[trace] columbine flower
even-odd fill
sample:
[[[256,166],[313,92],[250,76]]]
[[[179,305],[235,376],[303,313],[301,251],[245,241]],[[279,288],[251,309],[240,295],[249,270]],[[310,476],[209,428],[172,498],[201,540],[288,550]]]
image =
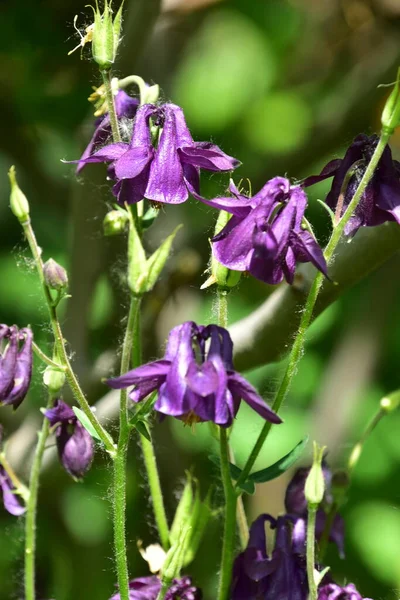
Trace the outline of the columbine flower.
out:
[[[121,205],[135,203],[145,198],[155,202],[177,204],[186,201],[189,195],[188,188],[199,192],[199,174],[200,168],[212,171],[230,171],[240,164],[237,160],[227,155],[217,146],[207,142],[194,142],[185,121],[182,109],[172,103],[158,106],[151,104],[143,104],[137,112],[130,144],[121,142],[108,145],[82,160],[80,164],[95,162],[111,162],[109,173],[112,179],[117,180],[112,191]]]
[[[300,468],[295,473],[287,488],[285,498],[285,507],[288,514],[293,520],[297,547],[298,552],[302,552],[305,547],[306,539],[307,507],[307,502],[304,493],[305,483],[310,470],[309,468]],[[323,464],[323,470],[325,482],[325,492],[322,507],[318,509],[316,519],[316,538],[320,539],[323,534],[326,522],[327,516],[334,500],[331,495],[331,487],[332,473],[326,464]],[[341,557],[344,558],[344,521],[340,514],[336,514],[331,527],[329,539],[337,545]]]
[[[78,420],[72,408],[61,400],[57,400],[55,404],[54,408],[46,410],[45,415],[50,421],[51,426],[56,427],[56,439],[58,452],[60,460],[65,470],[74,478],[79,479],[83,477],[90,467],[93,457],[94,450],[92,438],[88,432]]]
[[[400,163],[393,160],[390,148],[387,145],[372,178],[366,188],[359,204],[344,230],[347,235],[354,235],[361,226],[373,226],[382,224],[388,221],[396,221],[400,224]],[[335,159],[328,163],[323,169],[319,175],[306,178],[302,185],[309,186],[333,176],[332,187],[326,198],[326,202],[331,209],[338,210],[340,216],[342,216],[353,197],[378,142],[378,137],[361,134],[354,139],[343,159]]]
[[[233,345],[228,331],[216,325],[200,326],[190,321],[171,329],[164,358],[139,367],[117,378],[108,380],[108,386],[118,389],[134,386],[129,398],[137,403],[158,388],[158,397],[154,408],[161,413],[179,418],[187,422],[212,421],[219,425],[229,427],[237,413],[242,399],[264,418],[276,424],[282,421],[261,398],[253,387],[238,373],[234,370],[232,361]]]
[[[292,536],[290,519],[286,517],[280,517],[276,520],[268,515],[262,515],[251,525],[248,547],[235,559],[230,600],[307,600],[308,588],[304,556],[297,554],[295,541]],[[267,520],[276,532],[274,548],[270,557],[268,554],[266,543],[265,524]]]
[[[2,466],[0,464],[0,489],[2,494],[4,507],[9,513],[15,516],[19,516],[23,514],[26,509],[20,501],[19,497],[15,493],[15,488],[10,478]]]
[[[108,111],[105,115],[96,120],[95,125],[96,126],[95,131],[89,143],[78,162],[76,173],[79,174],[86,164],[85,160],[90,156],[110,139],[112,132],[109,114]],[[137,110],[139,103],[138,99],[130,97],[125,91],[119,89],[114,98],[116,113],[118,119],[133,119]]]
[[[28,328],[24,328],[20,330],[15,326],[9,326],[2,324],[0,326],[0,404],[12,405],[16,409],[22,402],[28,390],[30,384],[32,372],[32,331]]]
[[[320,588],[318,594],[318,600],[372,600],[370,599],[362,597],[353,584],[349,584],[344,587],[341,587],[333,583],[327,585]]]
[[[321,249],[312,234],[303,228],[303,219],[308,199],[300,186],[292,186],[286,178],[276,177],[266,183],[264,187],[252,198],[245,198],[231,183],[230,190],[236,198],[236,205],[232,205],[228,198],[216,198],[213,202],[234,214],[227,224],[213,239],[213,254],[218,261],[230,269],[240,271],[248,271],[257,278],[269,284],[278,284],[285,278],[289,283],[293,282],[297,262],[311,262],[326,275],[326,263]]]
[[[159,577],[155,576],[149,576],[147,577],[137,578],[129,583],[129,600],[156,600],[161,589],[161,581]],[[172,584],[165,596],[165,600],[201,600],[202,596],[201,591],[197,588],[193,586],[190,577],[183,577],[179,579],[174,579]],[[118,593],[109,600],[120,600],[120,594]]]

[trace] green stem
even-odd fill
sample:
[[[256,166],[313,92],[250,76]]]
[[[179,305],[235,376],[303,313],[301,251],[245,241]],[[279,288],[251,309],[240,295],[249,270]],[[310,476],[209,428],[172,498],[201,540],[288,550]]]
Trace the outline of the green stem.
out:
[[[274,411],[278,412],[287,394],[303,353],[306,333],[311,322],[313,313],[318,296],[324,281],[324,275],[318,272],[312,285],[305,304],[297,334],[289,356],[287,367],[272,407]],[[374,173],[389,139],[389,135],[383,131],[375,150],[353,197],[346,211],[334,229],[324,253],[327,264],[331,261],[343,233],[346,225],[352,216],[360,201],[364,192]],[[272,426],[271,422],[266,422],[262,430],[237,482],[237,489],[247,479]]]
[[[64,340],[57,314],[50,291],[45,282],[41,254],[30,220],[27,220],[22,226],[36,264],[37,271],[41,282],[49,313],[57,351],[62,367],[65,367],[65,374],[69,385],[74,396],[81,408],[99,436],[111,457],[115,457],[115,447],[112,438],[101,425],[93,413],[87,400],[72,369],[65,346]]]
[[[121,600],[129,600],[129,577],[127,559],[126,536],[126,462],[130,431],[128,419],[128,392],[126,388],[121,390],[120,397],[120,426],[116,457],[114,461],[113,484],[113,494],[114,540],[115,558],[120,596]],[[120,373],[124,375],[129,369],[131,360],[132,348],[140,345],[138,324],[141,298],[132,296],[123,346]]]
[[[315,560],[315,526],[317,509],[309,507],[308,509],[307,530],[307,545],[306,552],[307,570],[307,574],[309,589],[309,600],[317,600],[317,587],[314,576]]]
[[[115,107],[114,98],[111,81],[112,79],[110,70],[101,70],[102,77],[105,90],[106,93],[107,105],[109,115],[113,138],[113,142],[116,143],[121,141],[121,139]]]
[[[348,463],[348,471],[350,475],[359,460],[365,442],[375,428],[384,416],[388,414],[384,409],[380,408],[370,421],[358,441],[354,446],[349,458]]]
[[[43,352],[38,345],[34,342],[32,343],[33,349],[33,350],[40,360],[46,364],[60,371],[65,372],[66,370],[65,366],[63,366],[54,361]]]
[[[44,417],[38,439],[30,475],[29,488],[30,492],[27,507],[25,522],[25,568],[24,572],[25,600],[35,600],[35,567],[36,545],[36,519],[40,472],[46,443],[49,433],[50,427],[50,423],[48,419]],[[50,394],[47,405],[48,410],[53,406],[53,398]]]
[[[228,292],[218,286],[217,290],[216,301],[216,311],[217,321],[218,325],[224,328],[228,328],[228,309],[227,296]]]
[[[169,547],[169,529],[164,504],[154,449],[152,442],[140,435],[142,449],[144,461],[147,473],[148,483],[149,484],[155,518],[162,546],[167,551]]]
[[[220,448],[221,476],[223,485],[225,500],[225,518],[222,553],[218,595],[218,600],[228,600],[231,585],[236,529],[236,495],[232,483],[229,466],[229,451],[227,433],[225,428],[220,427]]]

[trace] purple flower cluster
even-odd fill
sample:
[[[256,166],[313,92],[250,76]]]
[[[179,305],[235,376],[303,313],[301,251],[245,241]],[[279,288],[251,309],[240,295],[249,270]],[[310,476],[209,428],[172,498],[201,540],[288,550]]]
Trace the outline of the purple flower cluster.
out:
[[[32,332],[29,328],[18,329],[15,325],[9,326],[1,323],[0,328],[0,404],[11,405],[16,409],[22,402],[28,390],[30,384],[32,372],[32,343],[33,339]]]
[[[129,600],[156,600],[161,589],[161,581],[159,577],[153,575],[132,580],[129,584]],[[165,596],[165,600],[201,600],[202,596],[201,591],[197,588],[193,586],[190,577],[183,577],[179,579],[175,579]],[[120,594],[116,593],[110,600],[120,600]]]
[[[237,413],[242,399],[265,419],[273,423],[280,423],[281,419],[270,408],[247,381],[233,367],[233,345],[228,331],[216,325],[200,326],[190,320],[172,329],[169,336],[164,358],[138,367],[121,376],[107,381],[110,387],[118,389],[134,386],[130,394],[131,401],[140,402],[153,391],[158,389],[158,397],[154,407],[159,413],[176,417],[189,423],[201,421],[211,421],[223,427],[229,427]]]
[[[129,144],[122,142],[107,145],[89,156],[87,150],[79,162],[80,167],[87,163],[98,162],[110,162],[109,174],[116,182],[112,190],[120,205],[136,203],[144,198],[159,203],[178,204],[187,201],[191,188],[199,193],[199,176],[200,168],[212,171],[231,171],[240,164],[237,160],[227,155],[217,146],[208,142],[194,142],[186,123],[182,109],[174,104],[165,104],[158,106],[151,104],[145,104],[138,109],[135,118],[132,137]]]
[[[386,146],[377,168],[371,180],[365,190],[358,206],[346,226],[345,231],[346,235],[354,235],[361,226],[375,226],[390,221],[400,222],[400,163],[393,160],[390,147]],[[378,137],[374,135],[369,137],[361,133],[353,141],[347,150],[343,159],[336,159],[331,161],[324,167],[319,175],[307,177],[303,183],[304,186],[309,186],[329,178],[333,177],[332,187],[326,199],[327,204],[334,210],[338,209],[340,218],[348,206],[363,176],[378,142]]]
[[[331,583],[319,589],[318,600],[370,600],[372,599],[365,598],[363,599],[362,597],[353,584],[349,584],[343,587],[341,587],[335,584]]]
[[[49,420],[52,427],[56,428],[56,440],[58,452],[61,463],[66,471],[75,479],[81,479],[88,470],[92,462],[94,452],[93,445],[93,440],[91,436],[78,420],[72,408],[60,399],[56,401],[54,408],[46,410],[45,415]]]
[[[256,195],[250,198],[242,195],[232,183],[229,190],[237,198],[237,204],[230,207],[226,198],[218,198],[213,202],[225,206],[227,211],[234,213],[226,226],[213,239],[213,252],[216,259],[228,268],[239,271],[248,271],[255,277],[269,284],[278,284],[285,278],[289,283],[293,282],[297,262],[311,262],[327,276],[326,264],[322,251],[314,237],[304,226],[304,215],[307,204],[307,196],[301,187],[291,185],[287,178],[275,177],[266,183]]]

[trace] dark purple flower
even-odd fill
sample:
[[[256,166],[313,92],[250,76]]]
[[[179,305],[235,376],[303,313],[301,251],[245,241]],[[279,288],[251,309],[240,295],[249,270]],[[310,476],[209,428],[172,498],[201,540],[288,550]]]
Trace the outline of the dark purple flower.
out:
[[[363,194],[360,202],[345,228],[345,234],[354,235],[360,227],[380,225],[388,221],[396,221],[400,224],[400,164],[393,160],[390,148],[386,146],[377,168],[371,180]],[[342,216],[354,195],[378,142],[378,137],[361,134],[355,138],[342,159],[334,159],[326,165],[319,175],[306,178],[302,185],[309,186],[333,176],[332,187],[326,198],[326,202],[332,210],[337,210],[338,203],[341,202],[340,216]],[[345,180],[348,174],[350,178],[346,186]]]
[[[222,208],[233,214],[226,226],[213,239],[213,254],[220,263],[233,270],[247,271],[260,280],[270,284],[278,284],[285,278],[289,284],[293,282],[297,262],[311,262],[326,275],[326,263],[321,249],[312,234],[303,227],[304,214],[307,204],[307,198],[301,186],[292,186],[287,178],[276,177],[268,181],[265,185],[255,196],[248,198],[241,195],[233,184],[230,188],[231,192],[236,198],[236,204],[230,198],[217,198],[211,201],[212,205]]]
[[[291,520],[287,516],[274,519],[268,515],[262,515],[251,525],[248,546],[235,560],[232,579],[231,600],[307,600],[308,588],[304,556],[296,553],[296,542],[292,528]],[[276,532],[274,546],[270,557],[266,545],[265,525],[266,520]]]
[[[304,493],[304,487],[310,468],[300,468],[295,473],[287,488],[285,498],[285,507],[287,512],[295,523],[296,540],[298,545],[298,551],[300,552],[302,547],[305,547],[306,537],[307,509],[307,503]],[[332,474],[328,466],[324,462],[323,470],[325,481],[325,493],[322,507],[318,510],[316,520],[316,538],[320,539],[324,531],[327,517],[333,502],[331,491]],[[337,545],[341,557],[344,558],[344,521],[340,514],[336,514],[332,524],[329,539]]]
[[[230,426],[237,413],[242,399],[264,418],[273,423],[281,423],[280,419],[263,400],[252,386],[238,373],[234,370],[232,361],[233,345],[228,331],[216,325],[200,326],[190,321],[171,329],[164,358],[141,366],[119,377],[107,381],[109,386],[117,389],[134,386],[129,397],[135,402],[141,401],[153,391],[158,389],[158,397],[154,408],[161,413],[179,418],[186,422],[211,421],[225,427]]]
[[[201,168],[211,171],[229,171],[241,164],[237,160],[227,155],[217,146],[207,142],[194,142],[187,125],[181,108],[173,104],[158,105],[146,104],[137,109],[131,141],[129,144],[121,142],[107,145],[93,154],[80,161],[79,165],[94,162],[110,162],[109,174],[116,182],[112,191],[121,205],[135,203],[145,198],[154,202],[176,204],[186,201],[191,190],[199,193],[199,173]]]
[[[26,509],[21,502],[19,498],[15,493],[15,488],[9,476],[0,464],[0,489],[2,494],[4,507],[9,513],[15,516],[19,516],[23,514]]]
[[[74,479],[81,479],[90,467],[94,453],[92,437],[79,421],[71,407],[61,400],[57,400],[55,404],[54,408],[46,410],[45,415],[49,420],[52,427],[56,425],[56,439],[58,452],[60,460],[64,468]]]
[[[341,587],[333,583],[331,583],[320,588],[318,594],[318,600],[372,600],[370,599],[362,597],[353,584],[349,584],[343,587]]]
[[[161,589],[161,583],[160,578],[154,575],[135,579],[129,583],[129,600],[156,600]],[[190,577],[183,577],[179,579],[175,579],[165,596],[165,600],[201,600],[202,596],[201,591],[197,588],[193,586]],[[110,600],[120,600],[120,594],[116,593]]]
[[[20,330],[15,326],[9,327],[3,324],[0,327],[0,404],[11,405],[16,409],[22,402],[28,390],[30,384],[32,373],[32,343],[33,339],[32,332],[29,328],[24,328]]]
[[[82,155],[75,173],[79,174],[86,164],[85,160],[89,157],[97,150],[108,141],[112,133],[110,120],[108,112],[105,115],[97,119],[95,125],[96,126],[95,131],[88,145]],[[137,110],[139,103],[138,99],[130,97],[127,93],[120,89],[115,96],[114,100],[117,117],[120,119],[124,118],[129,119],[133,119]]]

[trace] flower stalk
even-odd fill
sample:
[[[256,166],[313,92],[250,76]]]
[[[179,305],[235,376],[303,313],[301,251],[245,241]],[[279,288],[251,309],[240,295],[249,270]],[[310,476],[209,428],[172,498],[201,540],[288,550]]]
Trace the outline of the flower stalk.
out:
[[[309,506],[308,512],[307,527],[306,557],[307,571],[307,575],[309,587],[309,600],[317,600],[317,588],[314,571],[315,567],[315,531],[317,508]]]
[[[114,99],[114,95],[112,85],[112,81],[111,70],[101,70],[102,77],[106,96],[107,106],[108,111],[110,119],[111,128],[112,130],[113,142],[116,143],[121,141],[120,131],[119,128]]]
[[[302,356],[304,347],[306,334],[311,321],[316,302],[324,281],[324,275],[319,271],[315,277],[305,304],[302,316],[295,340],[290,353],[286,370],[272,406],[277,413],[286,397],[297,369],[298,364]],[[374,152],[354,195],[343,216],[337,224],[333,231],[324,253],[328,266],[332,258],[344,232],[345,227],[357,207],[368,184],[371,180],[390,137],[387,132],[382,132]],[[237,482],[237,489],[246,480],[251,471],[265,441],[271,429],[271,422],[266,422],[262,430]]]

